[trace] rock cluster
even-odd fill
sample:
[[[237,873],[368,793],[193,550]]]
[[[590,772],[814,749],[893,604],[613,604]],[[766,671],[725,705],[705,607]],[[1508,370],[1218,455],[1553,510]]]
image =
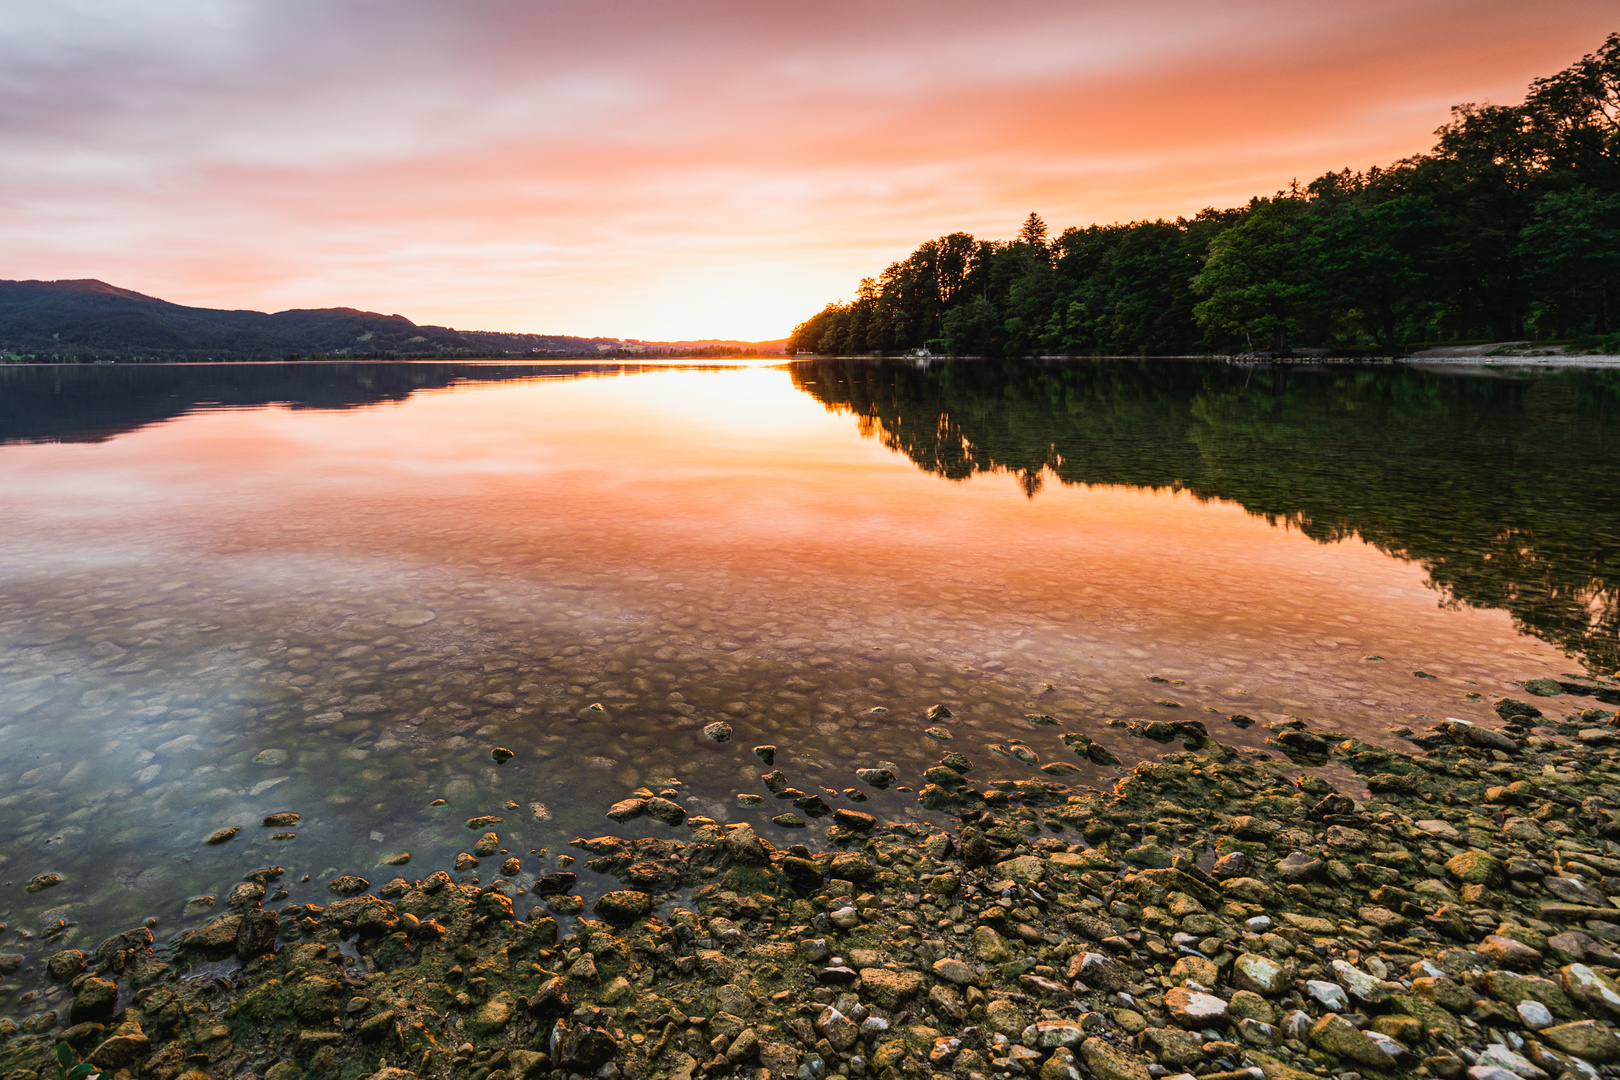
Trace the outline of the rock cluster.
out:
[[[1291,1080],[1409,1075],[1450,1080],[1588,1080],[1620,1065],[1620,752],[1593,735],[1555,742],[1518,703],[1498,704],[1508,725],[1498,730],[1444,720],[1411,737],[1424,751],[1410,754],[1290,723],[1276,727],[1279,751],[1337,763],[1366,784],[1344,793],[1288,762],[1226,748],[1191,721],[1174,726],[1189,747],[1132,768],[1106,793],[1043,779],[970,786],[971,761],[954,752],[926,774],[918,801],[956,816],[949,826],[794,804],[813,816],[831,816],[824,849],[686,812],[676,790],[639,789],[608,812],[616,822],[644,816],[688,831],[682,839],[582,837],[572,841],[592,880],[561,869],[538,878],[530,908],[507,882],[458,883],[443,871],[377,888],[351,876],[332,881],[335,903],[263,909],[265,870],[232,892],[231,910],[158,951],[145,928],[118,935],[95,950],[32,958],[72,991],[70,1012],[0,1021],[0,1076],[37,1080],[58,1037],[115,1080],[330,1076],[519,1078],[744,1076],[749,1080],[957,1078]],[[181,978],[200,962],[236,956],[243,964],[231,977]],[[795,790],[775,771],[761,781],[776,796]],[[888,769],[862,771],[864,783],[895,782]],[[582,883],[615,879],[589,904]],[[1076,754],[1097,758],[1096,743],[1074,739]],[[499,817],[468,821],[469,827],[496,830]]]

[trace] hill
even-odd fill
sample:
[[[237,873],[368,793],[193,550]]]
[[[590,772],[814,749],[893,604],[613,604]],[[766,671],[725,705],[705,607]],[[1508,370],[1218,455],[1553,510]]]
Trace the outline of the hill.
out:
[[[737,353],[748,347],[745,343],[701,347],[599,337],[460,331],[447,327],[416,324],[402,315],[371,312],[345,307],[289,310],[273,313],[182,306],[93,279],[47,281],[0,280],[0,360],[77,361],[116,360],[187,361],[244,361],[319,356],[382,356],[450,358],[498,356],[641,356]]]

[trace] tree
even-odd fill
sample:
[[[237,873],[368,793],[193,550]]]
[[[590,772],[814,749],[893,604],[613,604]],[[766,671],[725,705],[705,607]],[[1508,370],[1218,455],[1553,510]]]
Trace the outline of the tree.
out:
[[[1290,334],[1312,294],[1311,274],[1300,248],[1309,231],[1306,200],[1290,193],[1281,193],[1273,199],[1254,199],[1241,222],[1212,240],[1205,266],[1193,281],[1193,290],[1205,298],[1193,309],[1199,324],[1231,340],[1251,343],[1257,337],[1279,354],[1289,351]]]
[[[1555,312],[1555,337],[1564,337],[1572,316],[1583,308],[1596,314],[1596,330],[1603,335],[1615,331],[1615,291],[1620,282],[1620,196],[1581,187],[1568,192],[1550,193],[1538,200],[1531,223],[1523,230],[1521,247],[1530,277],[1548,298]]]

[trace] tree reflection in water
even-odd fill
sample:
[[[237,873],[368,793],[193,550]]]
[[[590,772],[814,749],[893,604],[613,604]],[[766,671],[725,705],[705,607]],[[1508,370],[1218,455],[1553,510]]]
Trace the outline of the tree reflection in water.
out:
[[[1620,668],[1620,442],[1610,428],[1620,391],[1620,372],[1570,369],[1544,371],[1378,367],[1259,367],[1183,361],[942,361],[922,367],[908,361],[826,360],[791,364],[793,382],[835,412],[853,412],[862,432],[930,472],[958,481],[982,472],[1012,472],[1032,499],[1049,476],[1064,484],[1113,485],[1184,491],[1201,500],[1222,499],[1325,543],[1358,536],[1387,554],[1421,564],[1445,603],[1506,610],[1520,627],[1604,674]]]

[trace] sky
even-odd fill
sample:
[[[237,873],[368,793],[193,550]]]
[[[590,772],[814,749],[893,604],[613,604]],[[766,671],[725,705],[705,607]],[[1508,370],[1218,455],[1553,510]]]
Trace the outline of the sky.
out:
[[[652,339],[774,339],[926,239],[957,230],[1006,239],[1032,209],[1054,227],[1192,214],[1202,207],[1233,205],[1332,169],[1383,164],[1427,149],[1453,103],[1519,101],[1529,80],[1562,69],[1620,27],[1612,0],[1288,0],[775,0],[0,0],[0,278],[95,278],[179,303],[230,308],[357,307],[458,328]]]

